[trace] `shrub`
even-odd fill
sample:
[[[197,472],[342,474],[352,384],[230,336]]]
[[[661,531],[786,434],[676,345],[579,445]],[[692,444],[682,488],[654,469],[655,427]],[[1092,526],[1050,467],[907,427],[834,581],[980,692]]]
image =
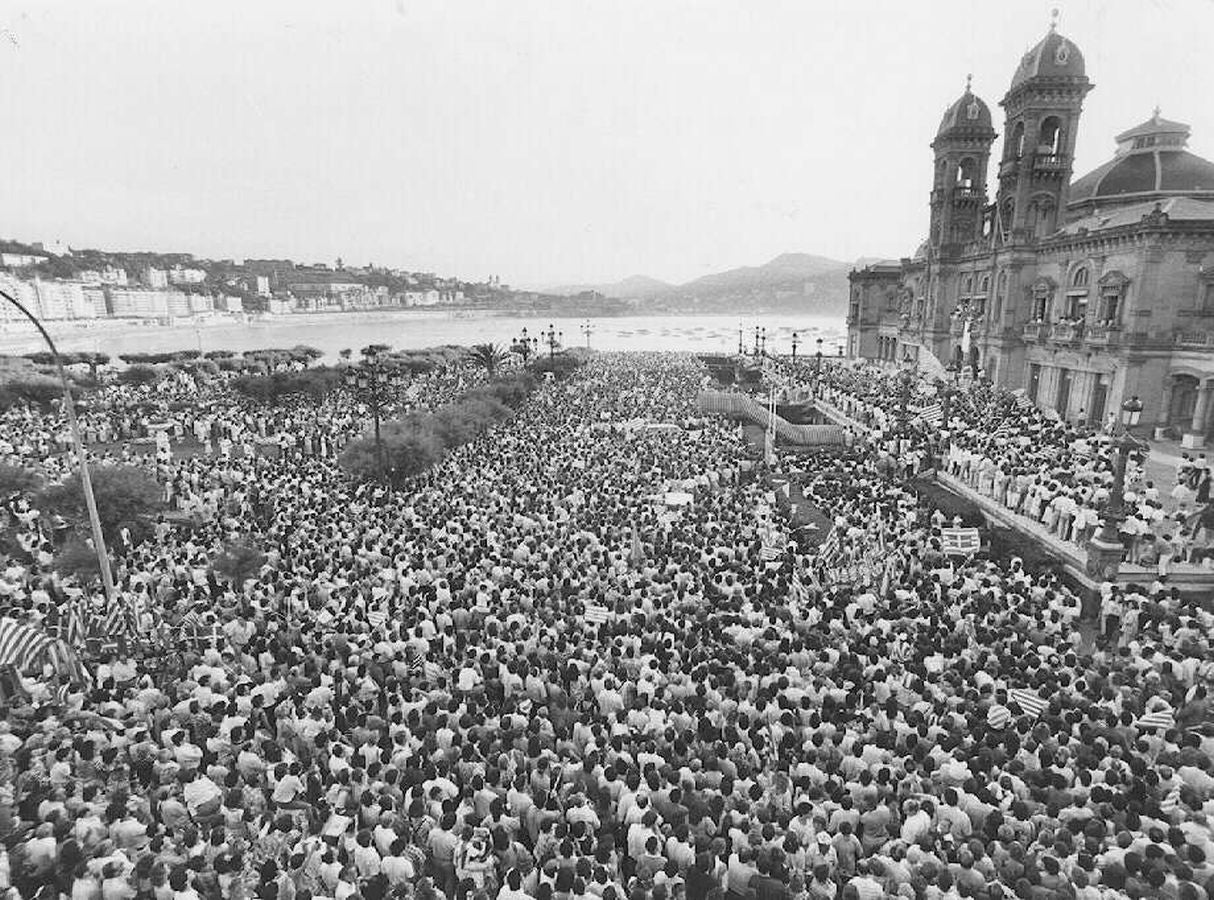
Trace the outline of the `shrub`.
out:
[[[150,365],[140,364],[134,364],[118,374],[118,383],[126,385],[145,385],[154,383],[160,380],[162,376],[162,371]]]
[[[112,542],[123,527],[130,529],[133,539],[138,539],[150,517],[163,508],[162,490],[155,478],[141,469],[128,466],[97,466],[91,470],[91,480],[103,533],[108,543]],[[82,534],[88,533],[89,527],[87,509],[78,471],[61,483],[46,487],[37,496],[35,506],[45,512],[62,516]]]

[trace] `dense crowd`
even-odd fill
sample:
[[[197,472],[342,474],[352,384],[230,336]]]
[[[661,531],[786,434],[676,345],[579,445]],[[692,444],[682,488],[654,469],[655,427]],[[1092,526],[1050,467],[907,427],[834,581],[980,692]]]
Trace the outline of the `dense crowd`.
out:
[[[95,666],[96,684],[59,705],[36,676],[25,679],[32,702],[9,707],[0,728],[0,894],[25,898],[422,898],[426,900],[866,900],[882,898],[1214,897],[1211,738],[1204,736],[1211,668],[1211,616],[1167,587],[1108,593],[1144,599],[1131,633],[1091,643],[1075,625],[1078,599],[1055,578],[1008,563],[945,557],[940,522],[906,483],[902,451],[933,449],[925,437],[892,447],[863,444],[772,464],[832,519],[836,552],[880,560],[880,569],[853,583],[823,579],[822,541],[793,532],[735,424],[700,418],[695,401],[706,371],[686,355],[599,354],[567,379],[545,382],[509,421],[455,450],[399,494],[352,482],[331,454],[366,422],[348,398],[260,411],[207,384],[146,390],[152,422],[175,416],[185,434],[220,425],[212,451],[164,456],[108,450],[155,468],[169,496],[194,503],[198,521],[189,531],[161,522],[146,539],[118,549],[120,589],[167,650],[154,661],[117,652]],[[9,563],[0,582],[5,612],[38,623],[71,585],[37,552]],[[3,420],[6,456],[62,473],[50,451],[63,429],[52,415],[21,410]],[[236,535],[265,549],[265,565],[240,586],[216,578],[207,561]],[[241,441],[249,435],[315,437],[315,452],[243,453]],[[436,375],[418,388],[416,403],[440,404],[460,391],[460,377]],[[211,641],[185,641],[171,626],[200,609],[216,630]],[[36,509],[10,504],[9,528],[45,539]],[[146,389],[112,388],[106,397],[120,410]],[[766,554],[773,530],[787,536],[787,553]]]

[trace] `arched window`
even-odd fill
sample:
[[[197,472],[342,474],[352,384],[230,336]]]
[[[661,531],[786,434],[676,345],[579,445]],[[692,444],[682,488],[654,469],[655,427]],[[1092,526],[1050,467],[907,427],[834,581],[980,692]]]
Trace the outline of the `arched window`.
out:
[[[1015,211],[1015,202],[1013,198],[1008,198],[1005,202],[1002,208],[1002,225],[1005,235],[1009,235],[1011,230]]]
[[[1007,156],[1010,159],[1020,159],[1023,153],[1024,147],[1024,138],[1025,130],[1023,122],[1017,122],[1013,127],[1007,146],[1008,151]]]
[[[962,289],[961,293],[963,297],[967,297],[971,295],[973,291],[973,276],[969,274],[964,276],[962,283]]]
[[[1037,152],[1049,155],[1056,155],[1060,153],[1062,135],[1061,120],[1056,116],[1049,116],[1042,123],[1039,136]]]
[[[1055,231],[1055,205],[1051,198],[1044,197],[1034,201],[1031,208],[1033,233],[1038,238],[1046,237]]]
[[[996,283],[996,291],[992,314],[994,319],[998,319],[1001,315],[1008,288],[1008,276],[1006,271],[1001,271],[998,276]]]
[[[987,275],[982,276],[979,290],[983,297],[989,296],[990,288],[990,276]]]
[[[1071,274],[1070,285],[1067,291],[1065,316],[1072,321],[1078,323],[1084,322],[1087,317],[1088,300],[1090,279],[1090,268],[1086,265],[1079,265]]]
[[[970,157],[965,157],[959,163],[956,174],[956,183],[957,187],[965,189],[972,189],[976,187],[978,181],[977,174],[977,161]]]

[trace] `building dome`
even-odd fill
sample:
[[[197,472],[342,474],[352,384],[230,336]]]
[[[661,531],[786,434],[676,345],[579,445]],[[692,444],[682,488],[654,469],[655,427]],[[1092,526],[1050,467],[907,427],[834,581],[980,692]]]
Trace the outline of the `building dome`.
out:
[[[1049,33],[1034,47],[1023,56],[1012,80],[1011,86],[1012,90],[1033,79],[1040,78],[1084,78],[1086,73],[1084,59],[1079,49],[1072,41],[1056,32],[1052,24]]]
[[[1163,119],[1157,110],[1153,117],[1116,137],[1117,149],[1113,159],[1077,180],[1071,185],[1069,205],[1075,207],[1086,204],[1105,205],[1179,196],[1214,198],[1214,163],[1193,154],[1186,149],[1190,129],[1188,125]]]
[[[988,105],[970,91],[968,82],[963,95],[948,107],[942,119],[937,132],[937,138],[956,131],[970,131],[993,132],[992,117]]]

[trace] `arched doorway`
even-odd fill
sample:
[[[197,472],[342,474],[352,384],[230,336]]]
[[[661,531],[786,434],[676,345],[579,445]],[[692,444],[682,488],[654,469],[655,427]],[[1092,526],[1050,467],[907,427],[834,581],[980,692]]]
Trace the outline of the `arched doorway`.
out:
[[[1168,416],[1168,424],[1173,427],[1184,429],[1188,428],[1191,424],[1196,405],[1199,386],[1198,379],[1188,375],[1174,375],[1171,404]]]

